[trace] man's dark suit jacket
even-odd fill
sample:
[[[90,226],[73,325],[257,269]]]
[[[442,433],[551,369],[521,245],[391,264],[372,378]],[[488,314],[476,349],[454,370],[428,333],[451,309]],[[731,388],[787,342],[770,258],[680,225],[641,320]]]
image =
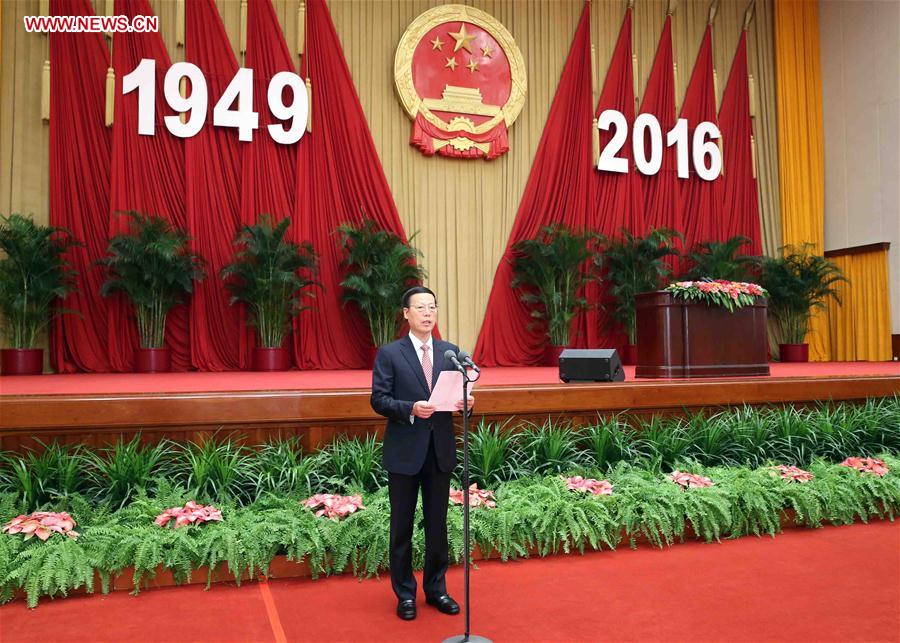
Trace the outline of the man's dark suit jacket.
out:
[[[381,347],[377,352],[373,372],[371,403],[373,410],[388,419],[383,444],[382,464],[388,472],[410,475],[418,474],[425,460],[429,442],[429,434],[433,435],[435,452],[440,471],[451,472],[456,464],[456,443],[451,412],[436,412],[428,419],[414,417],[411,425],[410,419],[414,402],[429,399],[430,394],[421,364],[421,356],[417,354],[409,335]],[[444,353],[451,348],[457,354],[459,350],[454,344],[432,338],[433,346],[432,356],[433,370],[432,383],[436,384],[440,371],[453,369],[452,364],[444,359]]]

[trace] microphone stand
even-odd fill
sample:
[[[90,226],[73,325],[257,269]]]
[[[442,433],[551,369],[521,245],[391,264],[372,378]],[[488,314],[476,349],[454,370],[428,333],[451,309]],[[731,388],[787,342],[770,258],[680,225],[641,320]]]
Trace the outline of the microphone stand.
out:
[[[465,629],[464,634],[450,637],[444,640],[443,643],[492,643],[491,639],[470,633],[470,544],[469,521],[470,504],[469,497],[469,417],[468,400],[469,384],[477,381],[480,377],[480,371],[474,379],[470,379],[469,374],[464,366],[459,369],[463,375],[463,476],[463,519],[464,541],[464,579]]]

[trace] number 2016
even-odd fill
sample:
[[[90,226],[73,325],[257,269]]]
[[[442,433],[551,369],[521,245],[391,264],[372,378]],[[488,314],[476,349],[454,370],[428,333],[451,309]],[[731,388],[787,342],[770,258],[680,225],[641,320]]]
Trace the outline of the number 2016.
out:
[[[633,157],[637,170],[644,175],[656,175],[662,166],[663,149],[662,132],[659,122],[653,115],[644,113],[635,117],[632,135]],[[721,150],[714,141],[722,136],[716,124],[704,121],[697,125],[693,134],[691,149],[693,166],[698,176],[705,181],[716,180],[722,169]],[[628,159],[616,156],[626,143],[628,135],[628,124],[624,115],[616,110],[604,110],[598,119],[597,128],[604,131],[615,129],[611,139],[601,152],[596,169],[620,173],[628,173]],[[677,176],[684,179],[689,177],[688,140],[688,121],[682,118],[677,121],[675,127],[666,134],[666,147],[676,146]],[[645,146],[645,139],[649,134],[649,146]]]
[[[171,109],[182,114],[190,112],[190,116],[183,122],[180,116],[165,116],[165,127],[176,137],[191,138],[201,130],[206,120],[208,104],[208,88],[203,72],[193,63],[179,62],[171,65],[164,79],[164,97]],[[277,143],[288,145],[299,141],[306,129],[309,108],[306,87],[298,75],[284,71],[273,75],[267,90],[268,106],[273,116],[282,121],[292,120],[287,130],[281,122],[266,126],[270,135]],[[259,128],[259,115],[253,108],[253,69],[240,67],[213,109],[213,126],[237,128],[239,141],[251,141],[255,130]],[[138,133],[142,135],[154,135],[156,117],[156,60],[143,58],[138,66],[122,80],[123,95],[138,90]],[[184,98],[178,88],[183,78],[187,78],[191,85],[190,95]],[[285,87],[292,89],[293,102],[285,106],[282,95]],[[231,109],[236,100],[238,109]]]

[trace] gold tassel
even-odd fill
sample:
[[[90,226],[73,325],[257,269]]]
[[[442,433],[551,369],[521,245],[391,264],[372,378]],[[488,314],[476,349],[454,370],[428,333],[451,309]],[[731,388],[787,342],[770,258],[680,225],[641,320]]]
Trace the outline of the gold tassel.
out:
[[[595,55],[595,47],[593,43],[591,43],[591,77],[592,93],[595,97],[598,93],[597,66],[595,63],[596,56]]]
[[[301,55],[304,53],[305,45],[305,25],[306,21],[305,18],[306,10],[304,2],[300,2],[298,7],[297,20],[297,53]]]
[[[719,86],[718,81],[717,70],[713,67],[713,77],[714,97],[718,112],[719,98],[719,90],[718,92]]]
[[[115,5],[114,0],[106,0],[105,4],[105,8],[104,15],[111,17],[115,15]],[[113,35],[111,31],[107,31],[103,34],[108,38],[112,38]]]
[[[50,62],[46,59],[43,64],[41,92],[41,119],[49,121],[50,115]]]
[[[668,3],[667,11],[667,15],[669,16],[673,15],[678,5],[678,0],[669,0]]]
[[[187,97],[187,77],[182,75],[179,85],[179,92],[182,97],[185,98]],[[187,122],[187,112],[180,112],[180,120],[183,125]]]
[[[247,45],[247,0],[241,0],[240,11],[240,51],[243,55],[246,51]]]
[[[720,169],[720,176],[724,176],[725,172],[724,152],[723,145],[723,141],[721,135],[716,140],[717,145],[719,149],[720,158],[722,161]]]
[[[751,133],[751,149],[752,171],[753,179],[757,179],[757,156],[755,138]]]
[[[108,128],[113,125],[114,119],[115,91],[115,73],[113,68],[109,67],[107,71],[106,80],[106,90],[105,95],[106,99],[105,108],[105,124]]]
[[[598,118],[593,118],[592,137],[592,157],[593,165],[596,166],[599,160],[600,146],[600,141],[598,125]]]
[[[635,100],[637,103],[639,94],[638,87],[638,59],[636,54],[632,53],[632,64],[633,84],[633,88]]]
[[[185,7],[184,0],[176,0],[175,19],[175,35],[176,45],[180,45],[183,46],[185,42]]]
[[[634,6],[634,0],[628,0],[627,6],[627,10],[633,10]]]
[[[752,73],[748,75],[749,110],[751,118],[755,118],[758,114],[758,109],[755,80]]]
[[[312,133],[312,117],[313,111],[312,88],[311,81],[308,77],[305,81],[307,93],[308,101],[308,116],[306,129],[307,133]]]

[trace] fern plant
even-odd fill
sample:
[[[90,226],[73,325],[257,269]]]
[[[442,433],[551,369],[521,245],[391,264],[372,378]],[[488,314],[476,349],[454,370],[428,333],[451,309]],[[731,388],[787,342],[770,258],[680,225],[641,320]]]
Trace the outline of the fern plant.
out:
[[[734,236],[723,242],[717,241],[709,241],[700,243],[690,252],[689,257],[691,267],[685,276],[691,280],[699,280],[705,278],[742,282],[750,280],[750,276],[758,262],[758,257],[739,254],[740,248],[751,241],[745,236]]]
[[[542,227],[536,237],[519,241],[513,247],[513,278],[510,285],[514,289],[521,289],[520,299],[531,309],[531,315],[544,326],[551,344],[555,346],[569,346],[569,334],[572,320],[578,311],[588,305],[582,293],[585,285],[590,281],[597,279],[595,256],[596,234],[588,231],[574,231],[560,224]]]
[[[130,211],[125,213],[130,219],[128,232],[117,234],[110,239],[107,256],[96,261],[106,270],[107,276],[99,291],[104,297],[121,290],[132,303],[136,316],[141,348],[162,348],[164,344],[166,318],[172,308],[184,302],[193,291],[193,283],[204,278],[203,258],[189,250],[189,238],[185,232],[159,216]]]
[[[642,237],[632,235],[629,231],[623,229],[617,238],[606,238],[602,240],[603,250],[599,256],[600,262],[610,286],[610,293],[615,302],[615,308],[612,313],[612,318],[626,331],[631,344],[636,343],[636,325],[635,298],[637,294],[656,290],[668,281],[671,271],[670,265],[665,259],[670,256],[677,256],[678,252],[672,244],[673,240],[682,236],[676,231],[662,228],[652,230]]]
[[[312,278],[317,270],[318,258],[310,243],[297,244],[286,239],[290,218],[286,217],[276,224],[270,214],[262,214],[256,224],[242,227],[234,241],[238,249],[233,262],[223,267],[220,274],[232,296],[230,304],[241,303],[247,306],[249,324],[255,328],[259,346],[267,348],[281,348],[293,317],[305,308],[301,304],[303,297],[312,295],[308,288],[321,285]]]
[[[401,325],[401,312],[399,304],[403,294],[409,287],[423,282],[426,277],[425,271],[416,261],[423,255],[409,243],[416,235],[412,234],[408,243],[392,232],[379,228],[375,221],[366,218],[360,225],[344,224],[337,228],[344,257],[342,267],[346,275],[341,283],[343,302],[355,305],[367,320],[374,344],[377,348],[396,339]]]
[[[777,330],[778,336],[783,343],[802,344],[808,332],[810,318],[814,309],[826,309],[830,298],[840,303],[838,288],[840,282],[848,283],[837,265],[821,256],[812,254],[813,246],[808,243],[798,247],[790,246],[782,247],[783,257],[766,257],[760,259],[760,284],[769,292],[768,313]]]
[[[39,335],[54,316],[66,312],[60,308],[54,308],[54,304],[74,289],[76,273],[64,256],[72,246],[79,245],[64,228],[37,226],[32,219],[16,214],[0,217],[0,249],[5,256],[0,262],[0,314],[3,320],[2,328],[11,348],[20,349],[33,348],[37,343]]]

